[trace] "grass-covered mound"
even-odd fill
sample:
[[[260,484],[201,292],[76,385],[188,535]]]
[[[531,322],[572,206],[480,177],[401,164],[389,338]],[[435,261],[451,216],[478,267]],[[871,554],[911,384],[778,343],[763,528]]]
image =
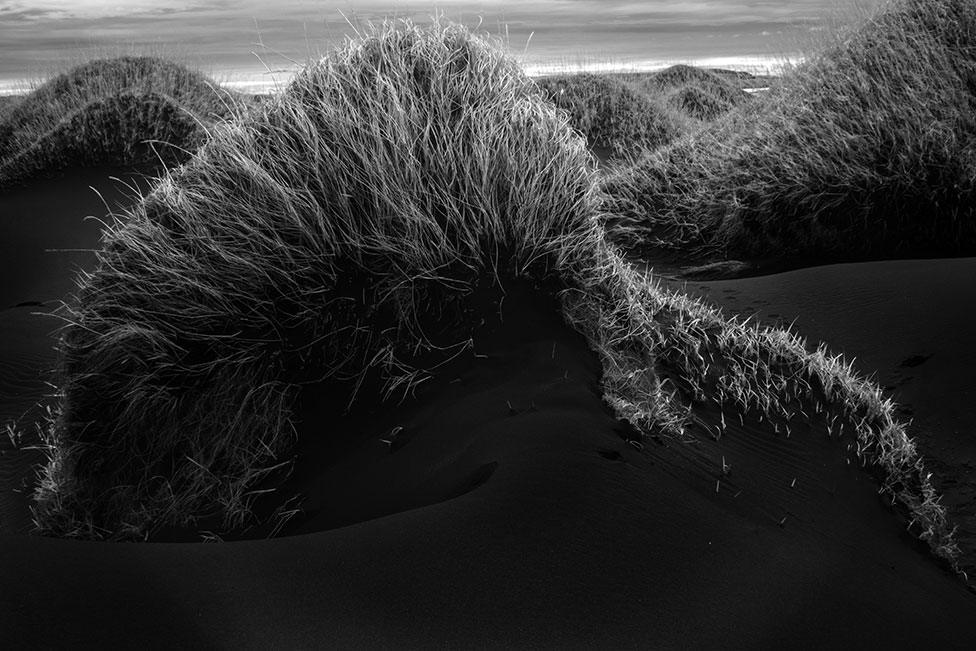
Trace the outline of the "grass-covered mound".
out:
[[[159,156],[168,161],[182,160],[203,142],[208,125],[238,109],[240,100],[233,94],[220,88],[205,76],[173,62],[151,57],[122,57],[88,62],[49,80],[0,114],[0,188],[25,178],[73,164],[99,164],[129,165],[154,160]]]
[[[283,463],[294,443],[291,407],[300,383],[330,375],[350,395],[369,374],[391,388],[417,382],[426,367],[463,350],[473,324],[463,319],[465,297],[487,278],[523,277],[563,286],[593,263],[583,261],[595,251],[591,159],[585,144],[515,63],[491,42],[455,25],[423,30],[406,23],[382,28],[309,67],[256,115],[219,126],[192,161],[163,178],[153,192],[110,230],[96,270],[83,283],[65,317],[69,322],[61,341],[61,406],[49,435],[51,458],[38,494],[35,515],[40,531],[57,535],[140,537],[165,524],[189,524],[196,515],[219,513],[228,528],[244,523],[255,483]]]
[[[176,161],[184,159],[186,152],[196,149],[203,142],[204,132],[199,123],[172,100],[156,93],[134,94],[126,92],[90,102],[6,161],[0,169],[0,187],[51,171],[75,165],[92,166],[100,164],[131,165],[156,159],[151,145],[156,145],[163,160]]]
[[[381,27],[303,71],[283,94],[257,112],[220,125],[192,161],[165,176],[141,204],[111,227],[96,271],[84,278],[76,298],[63,312],[67,324],[61,340],[60,400],[44,433],[49,457],[35,501],[36,528],[45,535],[142,539],[165,525],[193,526],[202,516],[218,516],[228,530],[248,524],[262,481],[288,466],[296,442],[293,407],[301,384],[328,376],[341,404],[403,392],[447,360],[469,353],[479,316],[472,299],[515,279],[560,297],[563,318],[583,334],[602,360],[604,398],[617,415],[630,421],[644,436],[685,438],[710,418],[719,437],[727,414],[759,413],[777,432],[799,419],[848,428],[863,462],[877,471],[887,493],[905,509],[914,531],[950,562],[955,552],[952,535],[912,443],[879,389],[821,350],[811,353],[789,332],[744,325],[660,287],[634,270],[602,235],[592,156],[568,121],[495,43],[450,24],[420,29],[407,22]],[[321,436],[341,436],[324,422],[316,425]]]
[[[729,118],[657,152],[607,182],[610,208],[623,226],[621,235],[639,243],[720,249],[729,255],[835,257],[959,254],[976,251],[976,222],[974,218],[976,169],[976,6],[965,0],[900,0],[887,6],[845,38],[791,72],[761,101],[735,111]]]
[[[615,76],[586,73],[544,77],[537,82],[549,98],[560,108],[568,112],[573,126],[584,135],[594,149],[605,152],[615,158],[635,156],[648,149],[654,149],[671,141],[684,131],[681,117],[669,108]]]
[[[698,86],[689,85],[672,92],[667,96],[668,104],[676,109],[689,116],[704,121],[713,121],[734,107],[733,103]]]
[[[749,99],[749,95],[738,86],[722,76],[706,69],[688,65],[678,64],[643,77],[641,85],[651,93],[670,96],[677,92],[687,88],[696,90],[711,97],[715,100],[731,106],[735,106]]]
[[[769,436],[789,436],[795,427],[827,436],[848,447],[881,484],[881,491],[902,512],[911,532],[927,543],[933,554],[955,568],[960,551],[944,509],[904,422],[898,420],[897,407],[878,385],[858,374],[851,363],[820,346],[812,352],[805,341],[790,331],[730,317],[681,293],[663,288],[650,275],[634,268],[613,248],[601,255],[601,273],[589,276],[597,285],[588,285],[588,292],[567,292],[564,310],[571,324],[585,335],[602,360],[604,400],[646,436],[692,443],[703,436],[721,440],[733,419],[753,418],[765,423]]]

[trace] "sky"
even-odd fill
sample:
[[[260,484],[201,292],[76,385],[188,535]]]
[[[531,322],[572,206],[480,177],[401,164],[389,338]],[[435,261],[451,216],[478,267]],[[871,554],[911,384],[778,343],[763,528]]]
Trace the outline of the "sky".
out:
[[[855,20],[882,0],[520,0],[35,0],[0,0],[0,92],[18,87],[25,80],[38,80],[83,59],[129,53],[158,53],[200,68],[223,82],[249,87],[280,83],[301,64],[322,55],[367,22],[394,16],[429,22],[433,13],[502,36],[531,73],[555,69],[653,69],[680,62],[762,71],[765,67],[798,58],[827,31]]]

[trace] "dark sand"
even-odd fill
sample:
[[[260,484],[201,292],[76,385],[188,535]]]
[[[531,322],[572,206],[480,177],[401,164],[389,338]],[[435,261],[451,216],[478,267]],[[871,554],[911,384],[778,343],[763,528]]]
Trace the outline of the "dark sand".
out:
[[[56,331],[61,322],[50,314],[74,288],[74,277],[78,269],[91,269],[95,259],[92,250],[98,247],[107,204],[113,211],[131,201],[132,191],[125,184],[146,187],[147,183],[139,173],[113,168],[70,170],[55,178],[39,180],[0,193],[0,326],[0,428],[12,420],[22,419],[29,431],[37,413],[35,406],[50,389],[46,382],[55,362]],[[27,450],[14,453],[6,432],[0,432],[0,532],[23,531],[29,524],[26,509],[28,485],[33,479],[32,464],[44,460],[40,452]]]
[[[934,562],[905,532],[904,522],[880,500],[873,478],[850,463],[845,444],[812,430],[779,437],[755,422],[734,423],[719,442],[702,435],[697,443],[648,443],[641,451],[627,442],[635,433],[612,417],[599,398],[599,363],[580,338],[560,323],[551,305],[525,288],[512,288],[499,309],[505,320],[490,318],[475,338],[474,354],[460,357],[401,404],[361,409],[342,419],[326,415],[333,398],[307,388],[298,407],[303,440],[292,486],[305,492],[304,514],[287,524],[288,537],[217,544],[175,543],[129,544],[88,543],[10,535],[0,536],[0,630],[5,638],[46,646],[190,645],[207,647],[414,646],[475,644],[487,646],[635,645],[661,647],[969,647],[976,617],[976,596]],[[836,334],[875,322],[860,311],[867,297],[834,311]],[[723,286],[744,297],[746,285]],[[907,372],[920,373],[935,357]],[[722,474],[722,457],[732,472]]]
[[[976,347],[972,338],[976,333],[976,258],[911,260],[829,265],[746,279],[687,283],[686,290],[724,308],[727,312],[747,316],[754,313],[765,323],[795,324],[795,330],[814,344],[825,341],[834,352],[844,352],[863,374],[871,374],[901,406],[904,419],[913,421],[910,431],[954,523],[960,527],[956,535],[964,553],[963,567],[976,580],[976,429]]]

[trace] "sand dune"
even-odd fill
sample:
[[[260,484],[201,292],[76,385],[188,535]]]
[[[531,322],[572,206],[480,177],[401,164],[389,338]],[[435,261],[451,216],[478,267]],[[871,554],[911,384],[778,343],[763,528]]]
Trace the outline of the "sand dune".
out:
[[[206,139],[206,126],[240,108],[241,99],[235,92],[222,88],[207,77],[180,64],[155,57],[124,56],[110,59],[93,59],[52,77],[15,101],[0,106],[0,188],[10,188],[37,177],[55,174],[65,168],[110,165],[128,166],[154,164],[161,159],[170,164],[181,162]]]

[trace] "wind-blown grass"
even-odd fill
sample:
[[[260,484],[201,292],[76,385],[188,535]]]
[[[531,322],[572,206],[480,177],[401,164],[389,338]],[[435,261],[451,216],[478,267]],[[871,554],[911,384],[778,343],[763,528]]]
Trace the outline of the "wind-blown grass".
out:
[[[900,0],[882,8],[872,19],[789,73],[762,101],[740,107],[725,119],[651,154],[635,166],[607,180],[608,211],[616,213],[623,226],[621,237],[638,243],[719,250],[727,255],[837,257],[958,254],[975,250],[974,186],[976,175],[976,5],[965,0]]]
[[[662,288],[651,275],[636,269],[611,245],[600,258],[601,271],[590,275],[591,282],[584,291],[566,290],[565,311],[568,321],[585,335],[602,360],[604,399],[616,412],[645,434],[656,433],[684,442],[697,413],[714,406],[724,415],[714,426],[713,437],[720,438],[727,427],[724,414],[758,414],[774,431],[789,436],[791,426],[798,421],[824,426],[829,437],[847,441],[861,463],[880,477],[881,489],[907,516],[909,529],[928,544],[933,554],[955,568],[960,551],[945,511],[904,424],[897,419],[896,406],[878,385],[860,376],[840,355],[831,356],[823,345],[810,352],[804,340],[788,330],[766,327],[724,316],[717,310],[683,294]]]
[[[164,175],[152,193],[110,227],[96,270],[82,278],[77,297],[62,310],[60,401],[44,432],[49,458],[33,508],[36,528],[46,535],[141,540],[165,525],[191,526],[202,517],[218,515],[229,530],[246,526],[261,481],[287,468],[295,441],[292,406],[300,384],[327,375],[353,400],[367,374],[400,391],[470,344],[474,326],[465,301],[477,289],[522,277],[561,297],[565,319],[585,335],[603,363],[603,386],[608,405],[647,435],[680,433],[691,410],[710,401],[789,422],[802,406],[823,403],[857,432],[858,454],[886,477],[884,487],[913,517],[913,529],[950,562],[955,552],[949,527],[912,444],[878,389],[820,351],[808,353],[801,342],[782,330],[748,328],[680,295],[668,293],[630,267],[603,234],[596,174],[584,140],[495,42],[442,22],[425,29],[402,22],[379,27],[303,71],[282,95],[252,114],[218,125],[192,162]]]
[[[0,114],[0,187],[72,164],[135,164],[161,158],[168,162],[182,161],[204,141],[207,125],[240,109],[242,100],[236,95],[221,88],[203,75],[178,64],[152,57],[122,57],[88,62],[49,80]]]
[[[595,149],[606,151],[614,158],[635,157],[643,151],[656,148],[671,141],[684,132],[685,127],[680,115],[617,77],[588,73],[546,77],[538,80],[539,86],[558,107],[569,112],[571,123]]]

